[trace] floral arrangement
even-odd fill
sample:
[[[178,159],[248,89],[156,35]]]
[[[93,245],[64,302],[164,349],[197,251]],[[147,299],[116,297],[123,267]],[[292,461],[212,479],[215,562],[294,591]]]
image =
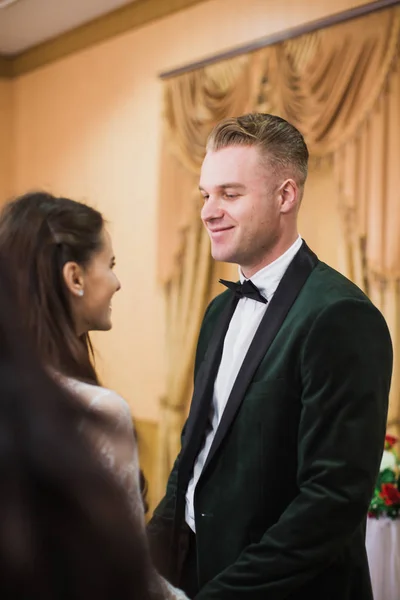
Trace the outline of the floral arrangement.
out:
[[[385,435],[385,444],[381,462],[379,475],[376,484],[373,497],[370,504],[368,516],[374,518],[386,517],[392,519],[400,518],[400,461],[398,456],[394,447],[398,440],[395,436]]]

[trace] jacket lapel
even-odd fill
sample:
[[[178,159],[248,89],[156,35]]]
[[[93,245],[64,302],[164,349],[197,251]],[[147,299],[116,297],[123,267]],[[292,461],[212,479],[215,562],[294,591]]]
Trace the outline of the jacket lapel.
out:
[[[258,328],[238,374],[215,436],[208,456],[202,472],[203,474],[216,453],[229,429],[244,398],[246,392],[259,365],[262,361],[307,279],[318,262],[318,258],[303,241],[303,244],[286,271],[272,299]]]
[[[218,321],[202,365],[200,367],[196,378],[190,411],[185,429],[178,476],[179,487],[186,487],[192,472],[193,465],[203,441],[209,416],[210,406],[212,400],[214,383],[220,363],[225,336],[231,319],[239,299],[232,295],[224,309]]]

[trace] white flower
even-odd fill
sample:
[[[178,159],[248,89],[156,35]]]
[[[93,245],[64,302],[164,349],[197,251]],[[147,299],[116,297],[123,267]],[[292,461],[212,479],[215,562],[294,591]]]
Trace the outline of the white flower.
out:
[[[383,453],[380,467],[380,471],[382,471],[386,469],[396,470],[397,465],[396,464],[396,459],[394,455],[391,451],[384,450]]]

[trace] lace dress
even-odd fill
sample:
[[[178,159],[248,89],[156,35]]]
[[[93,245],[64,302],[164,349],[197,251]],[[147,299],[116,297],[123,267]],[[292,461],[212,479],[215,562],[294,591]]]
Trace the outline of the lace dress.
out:
[[[61,378],[61,383],[73,393],[77,395],[88,404],[90,408],[97,410],[110,418],[111,423],[116,425],[104,434],[96,434],[94,443],[100,454],[105,465],[110,469],[127,491],[134,516],[138,522],[142,524],[144,534],[145,536],[145,520],[139,480],[139,466],[138,451],[133,428],[131,412],[128,405],[124,399],[111,390],[69,378]],[[162,579],[162,585],[165,591],[165,600],[188,600],[186,594]]]

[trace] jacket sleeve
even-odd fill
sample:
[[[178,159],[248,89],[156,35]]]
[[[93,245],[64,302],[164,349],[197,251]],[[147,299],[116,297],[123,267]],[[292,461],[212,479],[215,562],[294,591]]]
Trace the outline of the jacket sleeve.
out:
[[[168,481],[165,495],[154,511],[153,515],[147,526],[147,533],[153,561],[157,569],[162,575],[168,579],[170,578],[171,543],[172,539],[177,491],[177,478],[180,455],[176,459]]]
[[[306,336],[300,358],[302,389],[302,404],[298,440],[298,494],[276,523],[266,531],[259,543],[250,545],[242,552],[237,561],[204,586],[196,596],[196,600],[232,600],[245,598],[251,600],[282,600],[290,597],[320,573],[330,564],[365,519],[379,468],[384,442],[392,364],[392,347],[386,323],[377,309],[364,300],[349,299],[337,302],[325,308],[314,321]]]

